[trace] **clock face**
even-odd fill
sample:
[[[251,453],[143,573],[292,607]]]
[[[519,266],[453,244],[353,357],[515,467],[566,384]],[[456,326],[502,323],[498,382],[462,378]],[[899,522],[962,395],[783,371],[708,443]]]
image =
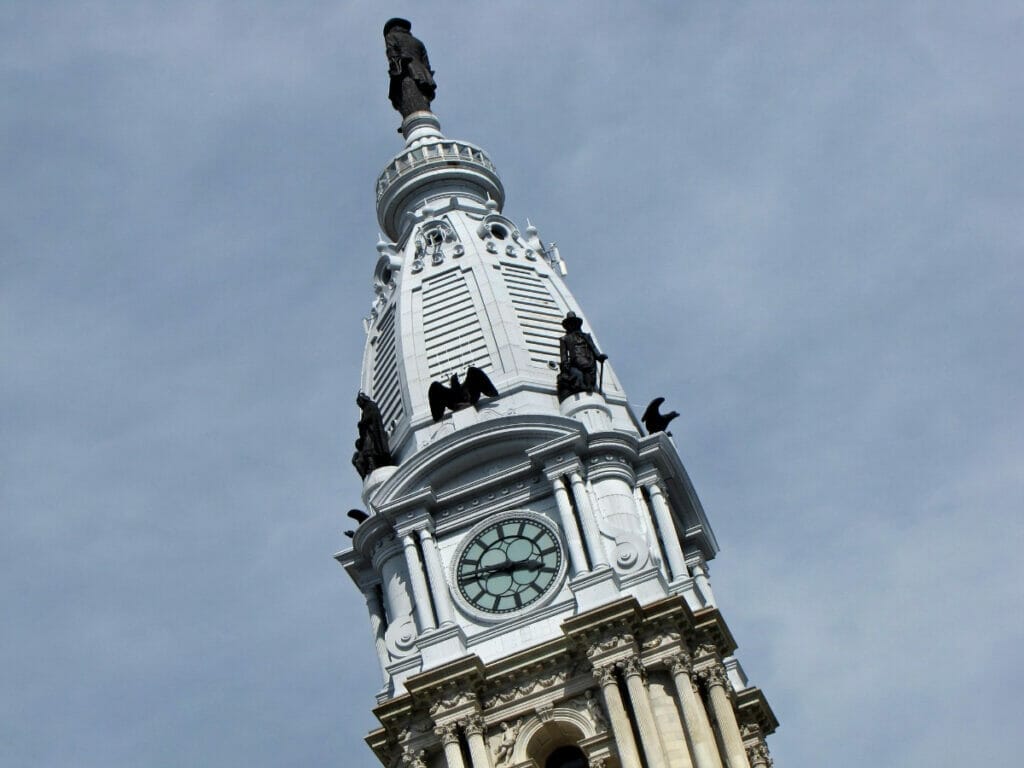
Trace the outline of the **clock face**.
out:
[[[459,593],[471,606],[486,613],[497,614],[513,612],[535,603],[553,587],[562,569],[562,551],[557,535],[554,530],[535,516],[509,516],[488,525],[474,535],[463,548],[454,571]]]

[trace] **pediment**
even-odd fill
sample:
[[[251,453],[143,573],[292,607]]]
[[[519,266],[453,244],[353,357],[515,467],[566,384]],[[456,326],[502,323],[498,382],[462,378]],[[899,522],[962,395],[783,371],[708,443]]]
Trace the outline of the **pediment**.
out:
[[[585,434],[579,422],[563,417],[547,415],[527,416],[516,415],[480,422],[466,427],[444,437],[405,460],[396,472],[379,488],[371,503],[380,512],[395,513],[417,506],[432,506],[439,496],[444,496],[461,487],[485,481],[489,476],[504,477],[511,471],[527,471],[542,465],[546,454],[544,446],[550,445],[554,451],[563,444],[568,449],[578,442],[585,442]]]

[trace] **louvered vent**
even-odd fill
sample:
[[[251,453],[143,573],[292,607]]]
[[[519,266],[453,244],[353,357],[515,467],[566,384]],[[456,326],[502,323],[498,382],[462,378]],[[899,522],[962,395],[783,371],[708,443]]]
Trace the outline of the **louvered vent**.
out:
[[[564,332],[561,323],[565,313],[552,296],[544,279],[538,275],[533,267],[508,264],[502,264],[502,273],[526,341],[531,360],[543,364],[560,361],[559,342]]]
[[[379,406],[386,430],[391,430],[394,423],[403,417],[401,389],[398,377],[394,304],[386,310],[379,324],[379,334],[373,363],[372,396]]]
[[[490,358],[478,315],[469,287],[461,270],[456,268],[430,277],[423,281],[423,327],[429,373],[432,379],[444,378],[457,371],[461,376],[469,365],[487,369],[490,363]]]

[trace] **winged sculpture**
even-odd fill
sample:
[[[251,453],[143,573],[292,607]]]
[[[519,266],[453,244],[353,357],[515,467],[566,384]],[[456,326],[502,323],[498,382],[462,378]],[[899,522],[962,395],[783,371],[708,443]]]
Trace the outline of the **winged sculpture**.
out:
[[[464,379],[460,382],[457,372],[452,374],[447,386],[438,381],[432,382],[427,393],[431,412],[434,422],[440,421],[444,416],[446,410],[456,411],[477,404],[481,396],[497,397],[499,393],[483,370],[470,365],[466,371]]]
[[[642,420],[650,435],[659,432],[666,431],[670,422],[680,414],[676,410],[663,415],[660,411],[661,406],[665,399],[664,397],[656,397],[647,407],[642,417]]]

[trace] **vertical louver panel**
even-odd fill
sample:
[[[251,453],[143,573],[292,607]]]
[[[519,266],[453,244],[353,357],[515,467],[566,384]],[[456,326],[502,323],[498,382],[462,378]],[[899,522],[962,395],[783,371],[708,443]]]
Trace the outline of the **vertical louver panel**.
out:
[[[379,324],[379,333],[373,363],[372,396],[380,408],[385,427],[389,430],[403,415],[401,389],[398,374],[398,365],[396,345],[396,322],[394,304],[386,310]]]
[[[539,275],[533,267],[508,264],[502,264],[502,272],[532,361],[544,364],[559,361],[559,341],[564,332],[561,323],[565,313],[563,309],[553,297],[544,278]]]
[[[490,358],[477,310],[468,284],[461,270],[456,268],[427,278],[423,282],[423,330],[429,374],[432,379],[442,379],[455,372],[462,374],[469,365],[487,369],[490,363]]]

